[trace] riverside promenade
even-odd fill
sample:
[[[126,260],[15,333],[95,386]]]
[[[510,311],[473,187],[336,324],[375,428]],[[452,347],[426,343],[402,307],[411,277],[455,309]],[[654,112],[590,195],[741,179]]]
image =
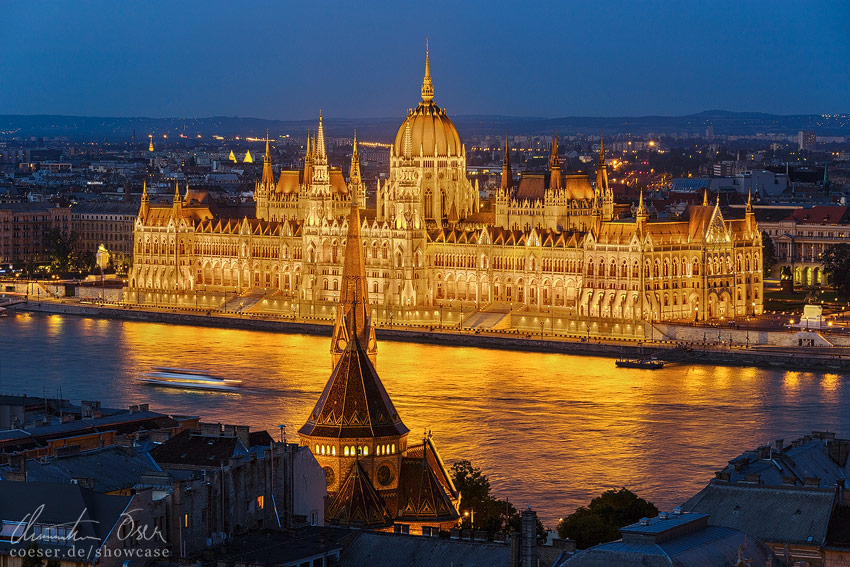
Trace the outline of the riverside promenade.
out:
[[[850,371],[850,348],[842,346],[822,347],[773,346],[701,341],[614,339],[606,337],[535,333],[524,330],[476,330],[451,327],[396,325],[379,325],[376,331],[379,339],[484,348],[631,358],[654,356],[671,364],[700,364],[793,369],[802,371],[843,372]],[[301,319],[255,313],[234,313],[218,311],[196,311],[171,307],[132,306],[116,304],[95,304],[66,299],[42,300],[17,304],[11,309],[29,312],[160,323],[330,336],[333,323],[331,318]],[[660,331],[653,333],[658,337],[665,337]]]

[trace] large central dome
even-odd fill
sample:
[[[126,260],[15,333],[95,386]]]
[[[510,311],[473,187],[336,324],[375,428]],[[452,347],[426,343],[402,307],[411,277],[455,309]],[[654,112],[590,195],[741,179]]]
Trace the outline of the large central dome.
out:
[[[416,108],[411,111],[400,127],[394,141],[394,155],[399,156],[405,155],[406,147],[410,157],[420,156],[420,150],[425,157],[450,156],[460,156],[462,149],[461,143],[457,130],[443,109],[439,108],[433,101],[433,88],[430,73],[429,55],[426,49],[426,62],[425,75],[422,87],[422,100]],[[409,131],[409,143],[406,138]]]

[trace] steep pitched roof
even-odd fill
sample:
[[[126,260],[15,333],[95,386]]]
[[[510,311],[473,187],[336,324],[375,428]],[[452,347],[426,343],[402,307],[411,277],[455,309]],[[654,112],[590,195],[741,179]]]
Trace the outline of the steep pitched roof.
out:
[[[527,174],[521,176],[519,184],[516,191],[515,198],[519,199],[542,200],[545,195],[545,191],[548,186],[549,176],[541,174]]]
[[[295,170],[282,170],[280,173],[279,179],[275,187],[275,192],[277,193],[286,194],[297,193],[301,183],[301,178],[302,172]]]
[[[394,406],[365,350],[356,338],[349,342],[336,365],[308,420],[299,430],[299,435],[338,438],[349,438],[391,436],[407,434],[409,430],[402,422]]]
[[[430,441],[416,448],[419,450],[408,450],[402,460],[399,478],[398,503],[398,511],[399,521],[421,521],[425,520],[438,521],[454,520],[460,517],[451,500],[457,498],[457,492],[445,475],[445,471],[438,462],[428,458],[428,454],[433,452],[433,446]]]
[[[27,482],[44,482],[71,483],[72,479],[94,479],[94,489],[103,494],[131,488],[147,473],[161,470],[149,453],[126,447],[113,446],[105,448],[82,452],[78,454],[44,459],[29,459],[26,464]],[[10,470],[10,465],[0,467],[0,477]]]
[[[511,561],[511,547],[503,544],[455,540],[432,537],[410,536],[364,531],[357,536],[345,549],[341,557],[344,565],[367,565],[371,567],[426,566],[487,567],[509,565]]]
[[[217,468],[233,457],[244,456],[248,454],[247,450],[239,439],[235,437],[218,437],[199,435],[189,430],[185,430],[152,450],[151,455],[159,465],[208,467]]]
[[[757,485],[740,485],[713,481],[682,506],[685,511],[710,514],[709,524],[729,527],[746,531],[766,542],[781,542],[818,545],[825,538],[836,495],[835,489],[780,487],[769,487]]]
[[[374,487],[367,474],[357,460],[333,500],[328,505],[324,519],[331,524],[376,528],[392,525],[392,519],[383,500]]]

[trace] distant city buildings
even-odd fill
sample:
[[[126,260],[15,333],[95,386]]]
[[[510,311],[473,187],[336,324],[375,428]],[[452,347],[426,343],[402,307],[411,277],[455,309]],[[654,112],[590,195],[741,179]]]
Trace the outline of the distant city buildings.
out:
[[[817,145],[817,139],[815,131],[799,131],[797,138],[798,149],[802,151],[810,151],[815,149]]]
[[[70,212],[67,208],[57,207],[48,203],[25,202],[21,203],[0,203],[0,263],[6,264],[15,263],[29,263],[46,262],[48,258],[48,235],[54,228],[67,233],[70,227]]]

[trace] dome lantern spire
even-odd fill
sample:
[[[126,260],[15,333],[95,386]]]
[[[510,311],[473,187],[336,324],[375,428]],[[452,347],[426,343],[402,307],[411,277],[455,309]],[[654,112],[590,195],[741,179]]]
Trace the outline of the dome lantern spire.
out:
[[[426,37],[426,52],[425,73],[421,90],[422,101],[426,103],[432,102],[434,97],[434,91],[430,72],[429,49],[429,43]]]

